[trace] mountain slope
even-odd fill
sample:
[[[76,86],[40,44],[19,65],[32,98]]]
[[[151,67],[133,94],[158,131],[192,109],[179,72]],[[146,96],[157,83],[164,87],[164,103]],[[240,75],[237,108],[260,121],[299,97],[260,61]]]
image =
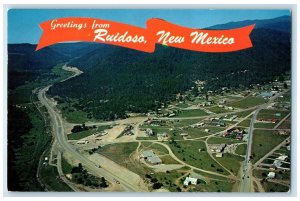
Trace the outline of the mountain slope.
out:
[[[273,27],[274,21],[270,20],[266,20],[263,27],[254,29],[251,35],[253,43],[253,48],[235,52],[225,53],[202,53],[167,47],[157,45],[155,53],[150,54],[136,51],[120,47],[105,45],[73,61],[72,65],[81,67],[85,73],[80,76],[62,83],[58,83],[49,90],[52,95],[61,97],[62,101],[68,101],[70,98],[79,100],[73,106],[79,110],[86,111],[89,115],[99,119],[103,119],[108,120],[118,118],[122,118],[126,116],[126,111],[143,112],[159,108],[162,104],[175,99],[175,94],[189,89],[194,85],[193,81],[198,80],[206,80],[207,82],[204,93],[209,90],[218,91],[221,87],[238,88],[243,88],[248,87],[253,84],[268,82],[286,71],[290,71],[290,33],[267,28],[268,27]]]
[[[263,28],[278,31],[287,32],[291,32],[291,21],[290,16],[282,16],[277,18],[264,20],[249,20],[237,22],[230,22],[225,24],[215,25],[208,28],[211,29],[230,29],[237,28],[253,24],[255,24],[255,29],[258,29]]]

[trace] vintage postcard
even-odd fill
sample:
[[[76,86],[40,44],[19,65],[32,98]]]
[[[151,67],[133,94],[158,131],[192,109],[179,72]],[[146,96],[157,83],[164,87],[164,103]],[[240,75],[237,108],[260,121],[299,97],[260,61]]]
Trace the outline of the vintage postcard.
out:
[[[291,10],[285,9],[97,9],[19,9],[8,9],[7,16],[8,127],[7,132],[7,191],[54,192],[169,192],[214,192],[290,192],[292,167],[291,152],[291,130],[291,66],[292,56],[291,39],[292,21]]]

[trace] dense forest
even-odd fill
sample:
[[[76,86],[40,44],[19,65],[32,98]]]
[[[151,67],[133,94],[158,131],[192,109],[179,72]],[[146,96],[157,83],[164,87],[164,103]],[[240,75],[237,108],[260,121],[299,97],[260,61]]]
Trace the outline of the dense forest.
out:
[[[282,32],[278,27],[280,23],[290,23],[290,18],[285,17],[284,20],[267,20],[267,22],[260,21],[258,28],[254,29],[250,36],[253,43],[253,48],[235,52],[225,53],[207,53],[190,51],[157,45],[155,52],[150,54],[115,46],[101,45],[101,47],[73,60],[70,64],[72,66],[77,66],[83,70],[84,74],[68,81],[54,85],[50,90],[51,95],[58,96],[64,101],[71,99],[76,99],[79,101],[73,106],[79,110],[82,110],[88,113],[90,117],[108,120],[125,117],[127,111],[138,112],[145,112],[156,109],[167,102],[175,99],[175,94],[189,89],[194,85],[194,80],[206,80],[205,91],[218,91],[221,87],[236,88],[247,88],[254,84],[260,84],[268,82],[285,72],[290,70],[291,62],[291,55],[290,32],[286,28]],[[235,26],[232,22],[229,26]],[[221,28],[220,24],[215,28]]]

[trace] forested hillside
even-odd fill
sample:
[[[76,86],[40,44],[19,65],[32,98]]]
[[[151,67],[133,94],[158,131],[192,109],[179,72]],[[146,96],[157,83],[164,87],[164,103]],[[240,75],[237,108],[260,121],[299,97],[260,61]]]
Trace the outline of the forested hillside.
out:
[[[227,53],[208,53],[196,52],[161,46],[158,45],[154,53],[150,54],[124,48],[106,45],[102,45],[97,49],[85,54],[71,62],[72,66],[79,66],[84,72],[84,74],[68,81],[54,85],[50,90],[51,95],[60,97],[63,102],[71,99],[79,101],[73,106],[88,113],[90,117],[107,120],[126,117],[126,111],[139,112],[145,112],[156,109],[164,103],[175,99],[175,94],[189,89],[194,85],[194,80],[204,80],[207,82],[204,92],[209,90],[216,91],[222,87],[235,88],[246,88],[253,84],[263,83],[268,82],[283,73],[290,70],[291,62],[291,55],[290,34],[289,30],[282,31],[272,28],[275,22],[276,26],[287,22],[274,19],[261,23],[259,27],[253,30],[251,37],[253,44],[253,48],[235,52]]]

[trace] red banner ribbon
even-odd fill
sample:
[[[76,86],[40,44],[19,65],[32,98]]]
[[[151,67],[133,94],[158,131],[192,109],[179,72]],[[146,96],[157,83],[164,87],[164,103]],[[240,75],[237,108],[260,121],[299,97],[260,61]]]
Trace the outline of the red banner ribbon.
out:
[[[90,18],[60,18],[44,22],[40,24],[43,33],[36,49],[37,50],[56,43],[65,42],[73,42],[80,41],[105,43],[120,46],[150,53],[155,51],[155,43],[156,43],[178,48],[197,51],[208,52],[228,52],[240,50],[252,47],[252,44],[249,36],[255,25],[252,25],[240,28],[227,30],[211,30],[193,29],[173,24],[161,19],[153,18],[148,20],[146,29],[135,26],[117,22],[106,20]]]

